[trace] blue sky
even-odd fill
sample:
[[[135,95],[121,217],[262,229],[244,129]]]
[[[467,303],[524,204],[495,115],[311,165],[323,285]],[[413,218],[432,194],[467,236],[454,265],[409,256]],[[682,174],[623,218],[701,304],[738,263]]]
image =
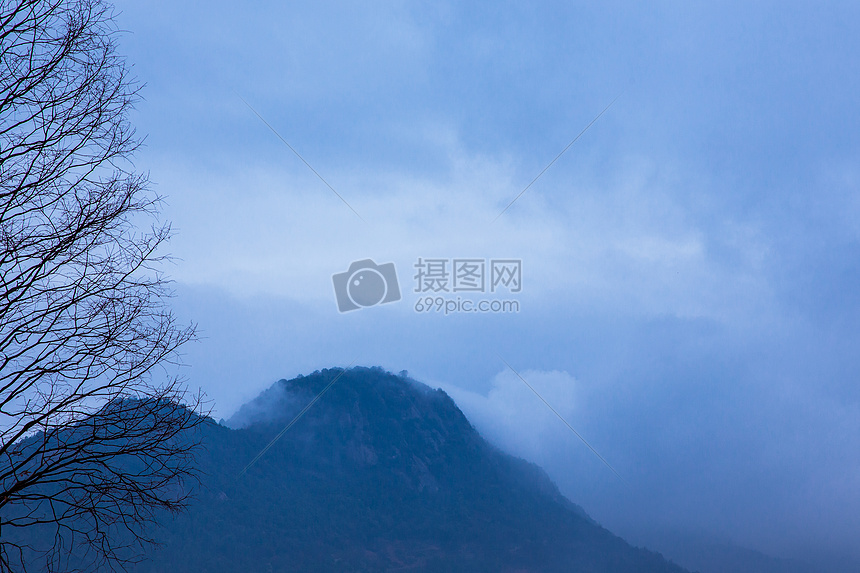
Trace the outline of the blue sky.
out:
[[[186,377],[210,396],[217,416],[226,416],[279,378],[350,363],[383,366],[448,390],[480,430],[505,448],[543,465],[566,494],[610,528],[636,541],[656,529],[691,531],[779,555],[808,557],[852,554],[860,521],[860,332],[860,115],[857,111],[860,6],[851,2],[591,3],[257,3],[213,2],[202,4],[177,2],[119,3],[120,47],[146,86],[132,121],[148,140],[135,161],[167,198],[163,216],[173,222],[177,313],[199,323],[202,340],[186,350]],[[447,315],[414,313],[413,265],[419,257],[519,258],[524,262],[519,314]],[[404,300],[339,315],[330,276],[365,258],[396,263]],[[500,357],[517,369],[625,477],[625,487],[507,369]],[[614,105],[497,221],[492,219],[615,97]],[[362,215],[358,218],[251,112],[244,99]]]

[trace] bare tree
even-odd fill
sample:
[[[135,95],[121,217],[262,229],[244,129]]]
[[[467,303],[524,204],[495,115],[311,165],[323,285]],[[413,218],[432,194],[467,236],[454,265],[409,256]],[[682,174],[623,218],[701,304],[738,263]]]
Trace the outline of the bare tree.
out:
[[[177,349],[194,336],[193,326],[181,327],[165,305],[169,283],[159,270],[164,259],[158,248],[169,237],[169,225],[157,221],[159,198],[149,190],[147,176],[135,173],[129,159],[140,144],[127,118],[140,90],[123,58],[117,55],[113,8],[99,0],[0,0],[0,571],[121,568],[138,558],[149,539],[149,525],[165,511],[178,511],[185,506],[193,477],[193,429],[205,419],[196,413],[200,397],[186,397],[180,380],[163,367],[178,360]],[[140,221],[149,221],[146,231],[139,231]]]

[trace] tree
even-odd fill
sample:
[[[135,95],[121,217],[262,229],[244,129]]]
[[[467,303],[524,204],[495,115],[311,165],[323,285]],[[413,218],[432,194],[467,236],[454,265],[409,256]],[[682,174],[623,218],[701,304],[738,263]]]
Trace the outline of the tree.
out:
[[[168,367],[179,360],[178,348],[194,337],[194,325],[180,326],[166,304],[170,283],[160,270],[165,257],[158,249],[170,236],[170,226],[158,220],[159,197],[150,190],[147,176],[135,172],[130,158],[141,143],[127,119],[141,89],[117,52],[113,8],[100,0],[0,0],[0,571],[86,569],[123,567],[136,559],[151,540],[149,525],[165,511],[180,511],[186,504],[194,476],[194,429],[206,418],[195,413],[200,408],[200,396],[186,396],[182,382]],[[140,232],[140,221],[149,221],[149,228]]]

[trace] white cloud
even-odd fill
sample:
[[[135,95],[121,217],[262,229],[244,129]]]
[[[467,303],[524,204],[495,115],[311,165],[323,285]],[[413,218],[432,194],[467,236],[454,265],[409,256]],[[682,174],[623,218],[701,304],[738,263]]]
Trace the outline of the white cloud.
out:
[[[523,458],[540,463],[557,450],[559,438],[569,445],[571,437],[570,431],[526,384],[511,370],[507,369],[494,376],[492,387],[486,395],[449,385],[441,386],[449,394],[480,433],[506,451]],[[569,423],[576,429],[577,415],[581,413],[581,399],[577,390],[578,383],[571,375],[563,371],[526,370],[519,374]]]
[[[621,162],[626,170],[602,184],[571,186],[550,178],[526,192],[497,222],[492,220],[521,189],[514,162],[507,158],[471,157],[460,151],[453,135],[428,134],[447,149],[450,159],[448,172],[423,177],[408,173],[344,170],[324,176],[367,223],[363,222],[296,159],[291,167],[263,165],[235,168],[214,176],[195,166],[164,160],[156,169],[161,187],[172,190],[167,214],[180,231],[170,249],[183,260],[174,273],[179,282],[220,287],[238,296],[269,294],[307,303],[330,303],[332,274],[346,269],[351,261],[367,258],[396,262],[404,292],[412,289],[413,264],[420,257],[510,257],[523,259],[524,295],[544,304],[563,299],[568,305],[599,306],[636,313],[705,316],[722,320],[744,319],[751,308],[758,308],[767,291],[759,267],[761,242],[733,240],[731,246],[742,254],[731,267],[709,257],[707,242],[724,238],[709,236],[674,196],[668,181],[661,181],[645,159]]]

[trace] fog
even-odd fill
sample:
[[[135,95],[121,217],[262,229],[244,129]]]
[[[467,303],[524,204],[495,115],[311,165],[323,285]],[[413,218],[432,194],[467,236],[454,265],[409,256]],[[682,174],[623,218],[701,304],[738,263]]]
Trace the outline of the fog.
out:
[[[857,322],[860,317],[860,207],[856,102],[857,6],[851,3],[726,3],[701,8],[680,2],[517,5],[436,3],[316,4],[285,6],[267,2],[252,11],[235,3],[135,5],[121,1],[122,47],[147,85],[133,120],[148,142],[137,160],[166,197],[164,215],[173,221],[177,312],[200,323],[201,341],[187,350],[185,376],[211,398],[216,417],[227,417],[277,380],[331,366],[379,365],[447,390],[481,432],[501,447],[544,466],[563,492],[611,530],[643,544],[656,531],[680,532],[782,556],[809,559],[860,559],[852,542],[860,528],[860,405]],[[416,313],[415,264],[422,257],[522,260],[522,289],[518,314]],[[396,265],[403,300],[338,314],[331,276],[366,258]],[[620,481],[503,363],[516,369],[625,479]],[[617,96],[616,102],[494,223],[494,218]],[[277,136],[286,140],[349,205],[349,209]]]

